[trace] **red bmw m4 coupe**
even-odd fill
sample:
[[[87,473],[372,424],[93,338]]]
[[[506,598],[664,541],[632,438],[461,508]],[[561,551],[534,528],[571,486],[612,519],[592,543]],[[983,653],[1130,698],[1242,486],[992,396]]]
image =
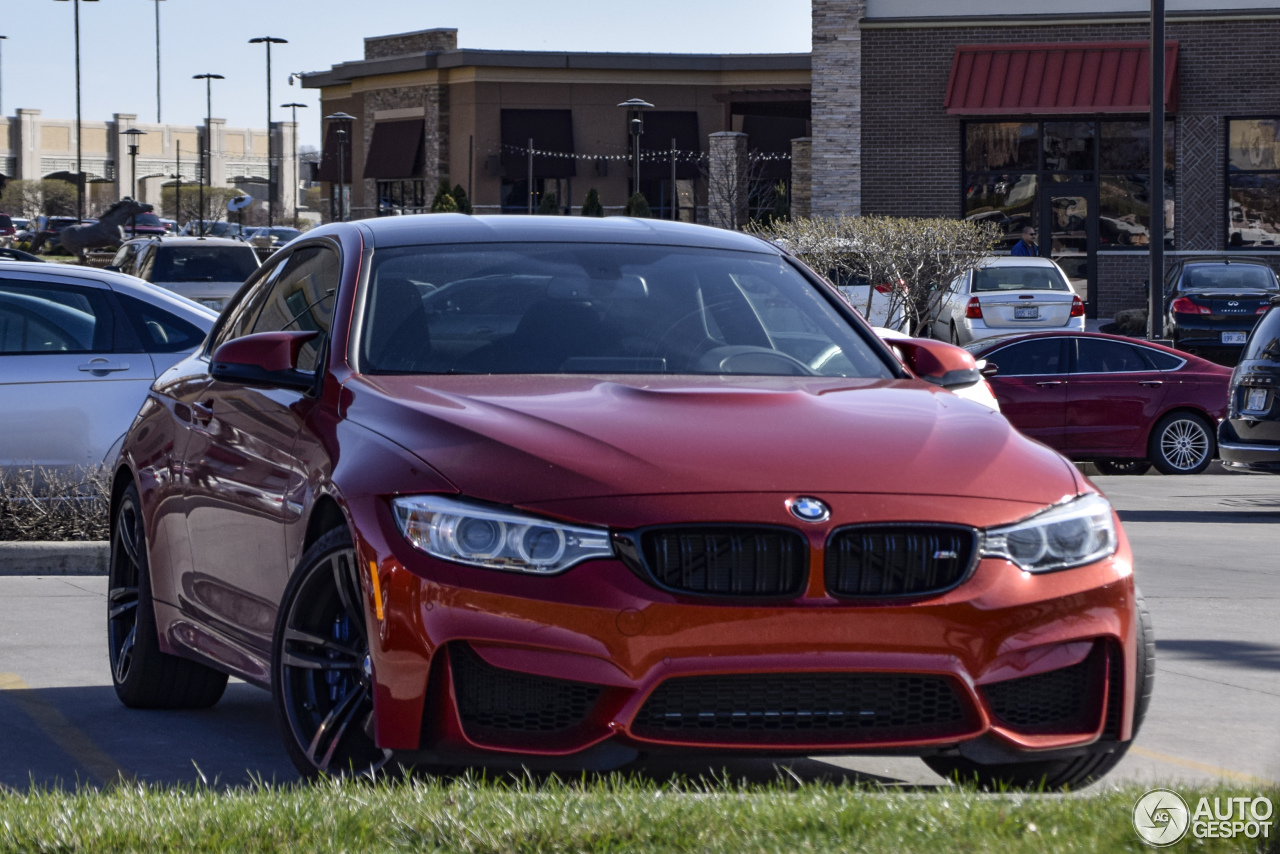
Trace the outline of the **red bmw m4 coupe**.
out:
[[[1122,758],[1144,715],[1153,679],[1153,640],[1134,581],[1131,552],[1112,506],[1059,454],[1022,436],[999,414],[947,392],[978,377],[970,354],[937,341],[899,341],[900,361],[828,284],[778,248],[740,233],[649,220],[428,216],[325,225],[279,251],[238,291],[201,349],[159,377],[127,436],[113,484],[108,640],[117,694],[131,708],[197,708],[216,704],[230,674],[271,690],[290,756],[305,776],[389,767],[505,763],[610,769],[658,752],[737,751],[777,756],[890,752],[920,756],[934,770],[991,785],[1084,786]]]

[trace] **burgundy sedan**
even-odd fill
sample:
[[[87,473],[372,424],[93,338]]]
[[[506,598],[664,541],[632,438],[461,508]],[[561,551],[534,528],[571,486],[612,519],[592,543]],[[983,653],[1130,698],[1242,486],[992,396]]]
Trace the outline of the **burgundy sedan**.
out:
[[[198,352],[161,375],[126,438],[113,485],[108,642],[117,695],[131,708],[198,708],[216,704],[230,674],[272,691],[288,754],[306,776],[386,767],[505,763],[610,769],[651,753],[744,752],[777,756],[886,751],[920,756],[936,771],[990,784],[1084,786],[1116,765],[1139,728],[1150,695],[1154,648],[1123,529],[1108,502],[1058,453],[1017,433],[998,413],[946,391],[979,380],[973,356],[941,341],[900,340],[901,363],[833,288],[776,247],[740,233],[653,220],[435,215],[327,225],[294,241],[249,278]]]
[[[1004,415],[1023,433],[1048,445],[1074,460],[1091,461],[1105,474],[1143,474],[1153,466],[1165,474],[1196,474],[1207,468],[1216,455],[1216,427],[1226,415],[1231,370],[1191,355],[1149,342],[1098,333],[1048,333],[1007,339],[975,349],[975,355],[997,369],[987,376]]]

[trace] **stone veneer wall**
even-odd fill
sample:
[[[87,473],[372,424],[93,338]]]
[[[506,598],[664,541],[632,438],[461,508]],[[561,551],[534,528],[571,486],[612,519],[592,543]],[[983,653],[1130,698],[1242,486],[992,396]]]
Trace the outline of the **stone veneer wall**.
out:
[[[365,60],[432,52],[440,52],[457,49],[457,28],[437,28],[417,32],[367,38],[364,41],[364,56]]]
[[[863,79],[862,38],[859,23],[865,13],[866,0],[812,0],[812,211],[814,215],[858,214],[862,211]]]

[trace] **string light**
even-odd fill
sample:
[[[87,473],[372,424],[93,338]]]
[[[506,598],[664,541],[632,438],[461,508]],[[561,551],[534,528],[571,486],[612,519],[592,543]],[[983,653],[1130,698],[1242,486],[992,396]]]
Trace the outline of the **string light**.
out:
[[[631,161],[631,154],[584,154],[550,151],[510,145],[501,145],[502,150],[527,157],[531,152],[534,156],[541,157],[590,161]],[[674,156],[675,162],[692,163],[706,162],[709,158],[708,153],[674,150],[641,150],[641,162],[670,164]],[[788,161],[792,158],[789,153],[773,153],[749,152],[748,157],[752,162],[781,161]]]

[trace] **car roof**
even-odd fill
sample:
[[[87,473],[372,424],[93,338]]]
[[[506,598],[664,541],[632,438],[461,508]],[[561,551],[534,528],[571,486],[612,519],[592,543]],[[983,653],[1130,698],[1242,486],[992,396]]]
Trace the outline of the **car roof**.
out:
[[[667,245],[744,251],[765,254],[781,255],[781,250],[759,238],[724,229],[668,221],[623,217],[596,218],[586,217],[505,215],[475,216],[460,214],[425,214],[361,220],[351,224],[359,227],[373,246],[378,247],[464,243],[527,242],[563,242]],[[307,237],[319,237],[342,228],[343,224],[330,224],[306,233]]]
[[[223,246],[242,247],[252,250],[251,246],[243,241],[227,238],[187,236],[165,236],[158,235],[135,238],[125,242],[139,245],[148,244],[156,244],[166,246]]]
[[[207,332],[211,329],[218,317],[217,313],[194,301],[135,277],[93,268],[69,264],[8,261],[0,265],[0,278],[10,278],[14,274],[30,274],[40,279],[78,279],[103,285],[118,293],[130,296],[175,314]]]
[[[1212,264],[1216,265],[1227,264],[1245,264],[1262,266],[1270,268],[1270,264],[1263,258],[1224,255],[1222,256],[1205,256],[1180,259],[1179,264],[1183,267],[1200,264]]]
[[[1062,330],[1051,330],[1040,332],[1009,336],[990,341],[990,345],[969,351],[977,356],[1006,345],[1033,339],[1070,337],[1091,338],[1120,341],[1124,343],[1143,346],[1169,353],[1183,359],[1202,361],[1193,355],[1156,342],[1108,333]]]
[[[1038,256],[989,256],[985,257],[979,266],[984,267],[1057,267],[1056,263],[1051,259]]]

